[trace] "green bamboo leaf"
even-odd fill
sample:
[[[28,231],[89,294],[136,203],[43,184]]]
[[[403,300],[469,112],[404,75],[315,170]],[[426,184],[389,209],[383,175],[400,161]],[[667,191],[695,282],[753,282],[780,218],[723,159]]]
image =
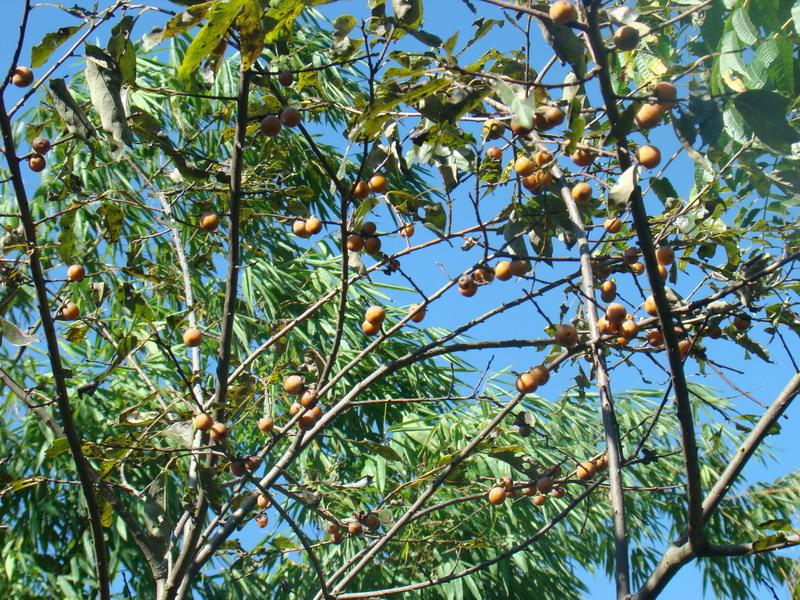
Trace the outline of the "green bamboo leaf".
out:
[[[422,24],[423,16],[423,9],[422,0],[392,0],[392,9],[396,18],[405,26],[412,29],[417,28]]]
[[[733,27],[740,40],[746,45],[751,46],[755,44],[758,40],[758,30],[752,22],[744,6],[741,6],[734,11],[731,18]]]
[[[184,11],[177,14],[169,20],[163,29],[158,28],[143,36],[143,50],[148,51],[163,41],[178,35],[199,24],[203,19],[213,4],[213,0],[209,0],[189,7]]]
[[[81,29],[82,25],[76,25],[59,28],[57,31],[47,33],[44,37],[41,42],[32,48],[30,62],[32,68],[37,68],[45,64],[49,58],[60,46]]]

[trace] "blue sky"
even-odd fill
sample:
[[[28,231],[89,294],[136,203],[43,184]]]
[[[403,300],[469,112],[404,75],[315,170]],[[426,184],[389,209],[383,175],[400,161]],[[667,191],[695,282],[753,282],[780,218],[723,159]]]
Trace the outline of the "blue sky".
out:
[[[770,402],[789,378],[790,368],[780,347],[770,348],[777,364],[768,366],[758,360],[744,361],[742,350],[730,342],[720,341],[710,346],[717,361],[743,369],[745,374],[728,373],[736,384],[764,402]],[[448,328],[454,327],[496,305],[499,294],[510,293],[501,286],[513,287],[520,284],[510,282],[483,290],[472,299],[453,297],[451,301],[433,305],[425,322]],[[460,0],[426,1],[425,29],[445,39],[460,29],[460,43],[470,38],[475,17]],[[454,273],[476,261],[476,254],[438,248],[410,259],[403,266],[419,276],[421,285],[430,292],[442,285],[445,275],[436,264],[437,260],[446,264],[447,272]],[[748,481],[769,480],[800,468],[800,437],[789,434],[790,428],[784,428],[786,433],[773,443],[778,461],[765,466],[754,461],[746,472]],[[491,325],[475,331],[475,337],[502,337],[541,336],[545,323],[532,311],[522,322],[516,312],[492,321]],[[30,23],[27,42],[22,55],[23,64],[29,59],[31,46],[40,41],[44,34],[66,24],[61,12],[42,7]],[[662,598],[713,598],[702,595],[700,579],[695,569],[688,567],[676,577]],[[493,47],[501,51],[519,49],[521,37],[507,24],[479,42],[466,56],[476,56]],[[0,56],[10,58],[16,38],[20,0],[6,0],[0,45]],[[681,196],[689,196],[693,184],[694,165],[682,153],[665,172]],[[526,368],[537,361],[521,349],[493,351],[492,370],[508,367]],[[660,147],[665,159],[679,146],[669,126],[661,126],[649,138]],[[334,16],[348,12],[360,17],[365,14],[366,0],[345,0],[324,9],[324,14]],[[644,384],[639,373],[632,368],[615,372],[613,383],[614,389],[642,388]],[[731,393],[725,384],[711,372],[705,377],[699,375],[695,362],[687,362],[687,374],[691,380],[714,386],[724,394]],[[611,598],[612,584],[604,576],[587,576],[592,598]],[[547,389],[554,394],[570,385],[574,370],[567,369],[555,377]],[[539,69],[550,57],[549,49],[540,41],[533,46],[532,67]],[[482,205],[483,217],[490,217],[506,203],[502,198],[491,197]],[[472,212],[465,210],[456,211],[455,227],[474,223]],[[500,10],[476,1],[480,16],[502,18]],[[690,292],[693,282],[690,277],[679,278],[675,289],[684,294]],[[562,271],[541,266],[536,275],[546,279],[555,279]],[[388,230],[391,222],[385,209],[377,208],[375,219]],[[138,38],[162,17],[152,15],[137,30]],[[341,146],[341,137],[333,131],[321,131],[325,140]],[[490,355],[468,355],[477,367],[483,367],[490,360]],[[745,400],[737,405],[745,413],[758,414],[759,409]],[[660,203],[654,197],[647,197],[648,210],[652,213],[660,211]],[[567,71],[556,66],[547,81],[559,81]],[[542,307],[553,319],[557,319],[558,305],[545,303]],[[646,369],[645,373],[659,386],[665,379],[656,372]],[[415,243],[433,236],[418,225]],[[800,408],[796,404],[788,413],[789,419],[800,417]],[[13,88],[8,91],[8,104],[13,104],[19,92]],[[401,240],[392,240],[387,250],[400,249]],[[418,50],[425,49],[414,40],[403,43]],[[108,32],[100,30],[96,41],[104,43]],[[401,303],[413,302],[412,296],[400,296],[396,299]],[[560,255],[576,255],[561,247],[555,250]],[[621,289],[622,294],[631,293],[633,286],[629,283]],[[63,70],[70,72],[76,61],[68,61]],[[456,201],[469,202],[465,196],[457,194]],[[161,1],[154,4],[173,7],[174,5]],[[680,94],[687,91],[679,86]],[[534,39],[540,38],[534,30]]]

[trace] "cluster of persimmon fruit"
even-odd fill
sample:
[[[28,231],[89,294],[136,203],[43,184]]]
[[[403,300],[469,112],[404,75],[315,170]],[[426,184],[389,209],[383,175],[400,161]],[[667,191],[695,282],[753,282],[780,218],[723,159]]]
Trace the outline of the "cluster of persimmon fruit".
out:
[[[357,511],[346,522],[346,531],[349,536],[361,536],[365,529],[370,532],[376,531],[381,527],[381,522],[377,513],[373,512]],[[325,524],[325,532],[331,536],[331,541],[336,544],[342,543],[344,539],[344,532],[342,527],[336,522],[329,522]]]
[[[490,504],[497,506],[502,505],[506,500],[515,498],[518,490],[526,497],[531,497],[533,504],[540,507],[547,502],[548,497],[561,498],[567,493],[563,485],[569,478],[561,478],[562,470],[561,465],[553,465],[540,477],[536,481],[523,484],[515,483],[511,476],[505,476],[493,487],[487,493],[487,499]],[[600,471],[605,469],[608,464],[607,455],[603,454],[599,457],[581,462],[577,465],[574,473],[579,481],[588,481]]]

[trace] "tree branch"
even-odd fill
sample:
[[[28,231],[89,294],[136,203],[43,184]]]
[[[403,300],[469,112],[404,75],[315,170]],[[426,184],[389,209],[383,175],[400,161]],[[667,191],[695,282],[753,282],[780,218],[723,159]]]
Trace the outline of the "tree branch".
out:
[[[697,446],[691,405],[681,357],[671,311],[665,292],[664,283],[659,273],[652,235],[640,188],[638,184],[633,191],[630,200],[632,216],[656,306],[672,375],[677,415],[681,431],[681,441],[687,478],[687,495],[688,499],[687,516],[690,544],[699,549],[705,541],[702,514],[702,490]],[[597,3],[587,1],[588,38],[600,68],[599,81],[609,121],[612,127],[616,126],[620,118],[607,60],[607,50],[604,45],[598,22]],[[619,163],[623,171],[631,166],[631,160],[627,150],[625,136],[620,135],[617,142]]]
[[[72,411],[53,318],[50,310],[45,276],[41,262],[34,221],[30,210],[16,151],[12,125],[6,108],[4,99],[0,93],[0,120],[5,156],[11,175],[26,241],[31,275],[35,289],[40,316],[56,391],[55,399],[62,421],[62,425],[80,480],[89,518],[96,562],[97,585],[101,600],[110,600],[109,570],[100,508],[91,473],[91,466],[82,451],[82,440],[77,430]]]

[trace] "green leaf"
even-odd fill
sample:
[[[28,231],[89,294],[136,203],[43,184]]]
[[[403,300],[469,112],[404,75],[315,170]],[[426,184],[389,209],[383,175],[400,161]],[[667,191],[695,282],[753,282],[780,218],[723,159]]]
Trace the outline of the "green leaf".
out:
[[[791,10],[792,19],[796,33],[800,35],[800,0],[797,0]]]
[[[347,36],[357,24],[357,19],[353,16],[348,14],[346,15],[339,15],[333,22],[334,33],[335,37],[340,38]]]
[[[379,455],[387,460],[400,462],[402,459],[400,455],[393,449],[391,447],[368,440],[364,440],[357,443],[365,448],[370,452]]]
[[[678,194],[671,182],[666,178],[655,178],[650,180],[650,185],[653,190],[661,201],[665,204],[671,199],[677,198]]]
[[[84,140],[87,140],[94,135],[94,129],[85,114],[81,108],[72,96],[63,79],[58,78],[49,80],[50,94],[50,99],[56,111],[65,123],[70,134]]]
[[[547,37],[559,59],[568,63],[572,68],[575,74],[578,78],[582,78],[586,73],[586,51],[585,46],[582,41],[578,38],[571,28],[549,21],[537,21],[545,31]]]
[[[791,152],[791,144],[800,140],[800,134],[790,126],[786,119],[789,104],[789,100],[777,93],[765,90],[750,90],[736,95],[733,100],[734,105],[745,121],[759,139],[767,145],[779,152],[786,154]]]
[[[213,4],[212,0],[188,7],[185,11],[177,14],[169,20],[163,29],[157,29],[148,34],[143,37],[143,50],[148,51],[163,41],[180,34],[195,26],[201,22]]]
[[[207,12],[208,22],[201,28],[188,47],[177,73],[180,80],[186,83],[195,74],[203,60],[208,57],[226,35],[241,9],[243,0],[216,0]]]
[[[45,35],[41,42],[32,48],[30,62],[32,68],[37,68],[45,64],[54,51],[77,32],[81,29],[82,25],[76,25],[59,28],[56,32],[50,32]]]
[[[422,0],[392,0],[392,7],[395,17],[405,26],[413,29],[417,28],[422,24],[423,16],[423,9]]]
[[[495,84],[495,91],[504,103],[508,106],[514,120],[518,122],[522,127],[529,128],[533,127],[533,117],[536,106],[535,96],[531,94],[526,97],[524,88],[516,92],[509,84],[498,80]]]
[[[134,45],[130,38],[133,26],[135,22],[132,16],[128,15],[120,20],[112,29],[112,34],[107,47],[109,53],[119,67],[122,78],[123,84],[134,84],[136,77],[136,53]]]
[[[45,454],[48,458],[52,458],[69,451],[69,443],[66,437],[61,437],[53,440]]]
[[[1,317],[0,318],[0,337],[8,341],[11,345],[18,346],[26,346],[32,343],[38,342],[38,338],[30,335],[20,329],[12,323]]]
[[[741,41],[748,46],[754,45],[758,40],[758,33],[757,29],[750,19],[745,7],[741,6],[734,11],[731,18],[734,30]]]
[[[100,116],[103,129],[111,134],[115,141],[132,147],[133,137],[128,126],[124,108],[121,98],[122,74],[118,66],[112,57],[99,47],[86,44],[86,65],[85,74],[93,106]]]
[[[762,551],[777,545],[783,544],[786,540],[786,536],[781,533],[763,537],[756,540],[752,543],[753,551]]]
[[[263,50],[262,10],[258,0],[244,0],[244,4],[241,12],[236,21],[240,35],[242,68],[247,71],[253,66]]]
[[[97,213],[101,216],[104,228],[103,237],[110,243],[115,243],[119,241],[124,219],[124,211],[119,205],[109,202],[103,204],[97,209]]]
[[[784,518],[780,518],[778,519],[771,519],[758,524],[757,528],[766,530],[777,531],[789,531],[793,530],[791,520]]]

